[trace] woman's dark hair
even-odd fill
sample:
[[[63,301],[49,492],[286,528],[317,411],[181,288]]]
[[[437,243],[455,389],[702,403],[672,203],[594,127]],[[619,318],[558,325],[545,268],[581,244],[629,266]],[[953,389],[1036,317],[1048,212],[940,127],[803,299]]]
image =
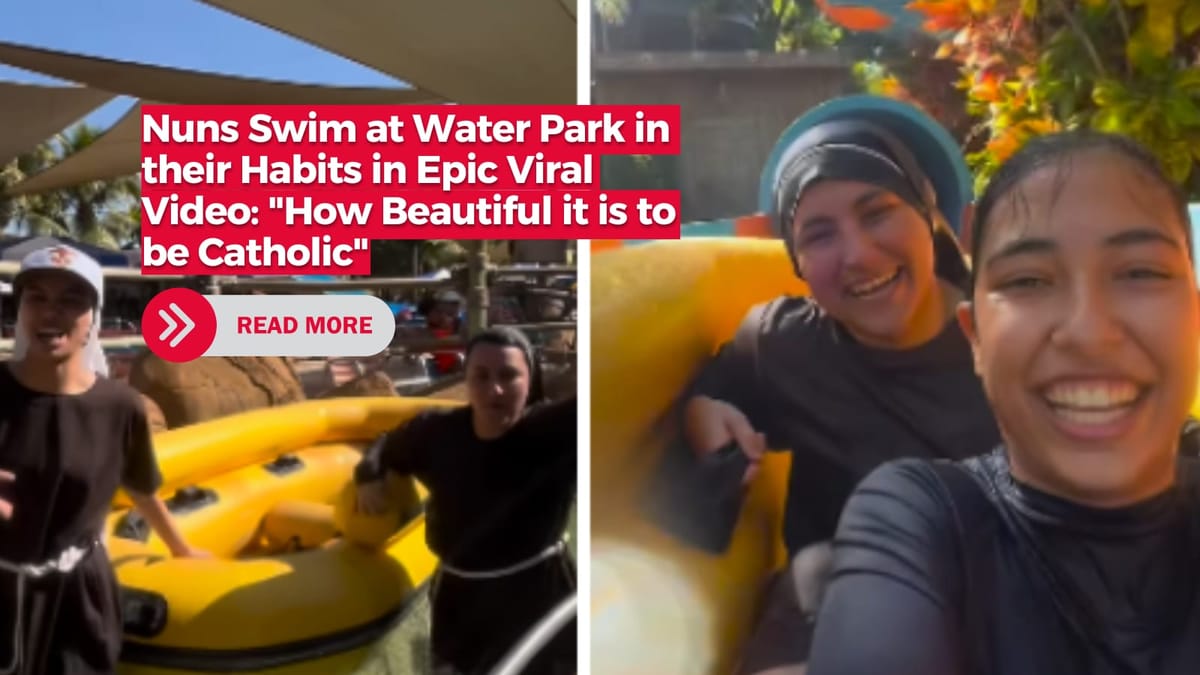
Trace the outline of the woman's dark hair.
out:
[[[1089,130],[1074,130],[1040,136],[1028,142],[1001,167],[992,178],[976,206],[972,223],[970,291],[974,290],[987,226],[990,216],[1000,200],[1010,196],[1029,175],[1047,166],[1059,165],[1079,155],[1089,153],[1109,153],[1128,162],[1166,192],[1183,227],[1190,257],[1192,242],[1191,225],[1187,199],[1180,187],[1169,178],[1156,157],[1136,141],[1126,136]],[[1059,176],[1060,190],[1063,177]]]
[[[517,329],[505,326],[496,326],[487,329],[470,338],[466,346],[464,361],[469,364],[471,354],[478,345],[490,345],[500,347],[511,347],[519,349],[524,356],[530,375],[530,387],[526,405],[527,407],[543,401],[545,397],[542,372],[533,347],[531,343],[524,333]]]

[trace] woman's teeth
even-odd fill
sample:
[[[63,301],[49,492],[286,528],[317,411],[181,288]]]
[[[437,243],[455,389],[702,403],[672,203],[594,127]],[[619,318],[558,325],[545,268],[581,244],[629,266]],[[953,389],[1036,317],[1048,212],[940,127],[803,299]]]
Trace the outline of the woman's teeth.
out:
[[[1055,414],[1064,420],[1079,425],[1092,425],[1099,426],[1113,423],[1128,413],[1129,409],[1125,407],[1103,410],[1086,410],[1067,408],[1055,408]]]
[[[1130,411],[1140,394],[1138,386],[1130,382],[1111,382],[1098,384],[1061,384],[1052,386],[1045,391],[1045,398],[1054,410],[1055,414],[1072,423],[1088,425],[1100,425],[1112,423]]]
[[[849,291],[850,295],[857,297],[863,297],[874,293],[882,289],[898,279],[901,270],[898,267],[894,272],[860,283],[850,286]]]
[[[1114,382],[1099,384],[1058,384],[1047,389],[1045,395],[1052,405],[1076,409],[1103,409],[1126,405],[1134,401],[1138,395],[1138,386],[1130,382]]]

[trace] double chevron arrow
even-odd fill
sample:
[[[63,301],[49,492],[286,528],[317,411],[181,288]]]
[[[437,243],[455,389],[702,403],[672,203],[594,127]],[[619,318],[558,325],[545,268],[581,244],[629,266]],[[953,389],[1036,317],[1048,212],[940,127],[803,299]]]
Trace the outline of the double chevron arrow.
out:
[[[176,303],[170,303],[169,308],[174,314],[183,324],[183,328],[173,337],[169,343],[170,347],[174,348],[194,329],[195,325],[194,321],[183,312]],[[159,337],[160,341],[166,340],[179,325],[165,309],[160,309],[158,313],[159,315],[167,325]]]

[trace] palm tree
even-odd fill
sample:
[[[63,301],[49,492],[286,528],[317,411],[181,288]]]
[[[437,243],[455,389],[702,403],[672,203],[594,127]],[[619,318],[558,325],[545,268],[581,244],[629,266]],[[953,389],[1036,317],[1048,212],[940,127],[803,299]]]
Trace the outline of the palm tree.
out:
[[[2,190],[17,184],[53,165],[58,157],[52,145],[47,142],[29,152],[19,156],[0,169],[0,226],[12,224],[21,233],[32,235],[65,236],[69,233],[64,226],[66,206],[61,194],[55,193],[21,195],[12,197],[2,197]]]
[[[74,237],[90,244],[114,248],[138,239],[140,227],[140,182],[137,174],[106,180],[92,181],[62,189],[61,193],[68,207],[69,217],[65,224]],[[64,158],[82,150],[95,141],[100,135],[99,130],[82,123],[59,137],[60,156]]]
[[[115,249],[137,240],[140,223],[140,185],[137,175],[93,181],[40,194],[24,195],[0,200],[0,224],[12,224],[24,234],[71,237],[90,244]],[[47,169],[90,145],[100,136],[100,131],[86,124],[80,124],[48,141],[0,169],[0,187],[7,187]]]

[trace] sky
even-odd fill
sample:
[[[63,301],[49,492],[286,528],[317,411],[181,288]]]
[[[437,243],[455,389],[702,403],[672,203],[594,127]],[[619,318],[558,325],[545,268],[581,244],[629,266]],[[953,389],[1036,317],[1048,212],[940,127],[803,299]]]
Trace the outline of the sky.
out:
[[[316,84],[351,86],[404,86],[391,77],[194,0],[17,0],[3,3],[0,41],[114,59],[217,73]],[[123,96],[86,117],[88,123],[104,128],[114,123],[134,102]],[[51,78],[0,65],[0,81],[31,83],[55,83]]]

